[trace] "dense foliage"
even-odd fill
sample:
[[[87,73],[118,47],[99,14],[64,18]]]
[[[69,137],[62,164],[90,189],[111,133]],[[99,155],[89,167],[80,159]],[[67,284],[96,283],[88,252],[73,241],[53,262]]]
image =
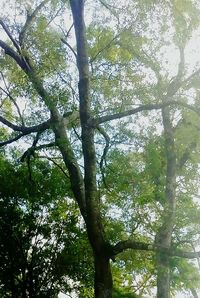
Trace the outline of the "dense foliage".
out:
[[[0,163],[0,232],[1,236],[0,241],[1,252],[0,253],[0,281],[1,297],[57,297],[59,291],[68,292],[75,288],[77,292],[82,292],[83,283],[85,288],[91,287],[91,278],[93,270],[91,260],[91,253],[89,249],[85,233],[79,223],[79,218],[76,206],[67,194],[66,183],[64,182],[63,175],[58,168],[52,167],[46,162],[42,161],[35,161],[32,165],[32,172],[31,180],[26,166],[22,165],[13,165],[12,163],[1,158]],[[72,278],[74,282],[73,288],[71,282]]]

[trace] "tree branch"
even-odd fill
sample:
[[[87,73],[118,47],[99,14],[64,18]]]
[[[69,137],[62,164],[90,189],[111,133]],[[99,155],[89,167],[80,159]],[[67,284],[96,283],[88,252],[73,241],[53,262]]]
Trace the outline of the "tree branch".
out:
[[[8,92],[0,86],[0,88],[8,97],[13,103],[16,108],[20,119],[23,126],[25,125],[24,122],[20,109],[18,105],[10,93]]]
[[[167,89],[167,92],[166,97],[169,98],[175,95],[176,93],[183,84],[183,82],[181,80],[183,76],[185,63],[184,49],[183,47],[179,47],[180,57],[180,61],[179,63],[177,75],[173,78]]]
[[[37,146],[36,147],[37,140],[38,142],[38,138],[37,135],[34,141],[32,146],[26,150],[20,159],[23,163],[26,158],[32,156],[30,155],[34,155],[34,152],[37,151],[48,148],[54,147],[56,146],[55,142],[47,143],[49,144],[44,144]]]
[[[51,124],[51,119],[49,119],[46,121],[40,124],[33,126],[29,127],[23,126],[19,126],[12,123],[6,119],[4,117],[0,116],[0,122],[7,126],[8,127],[15,131],[21,132],[25,135],[35,132],[41,132],[46,130],[50,128]]]
[[[155,244],[154,244],[139,242],[132,240],[124,240],[126,241],[121,241],[116,244],[113,248],[113,255],[116,255],[128,249],[140,250],[149,251],[154,251],[155,249]]]
[[[95,61],[99,54],[100,54],[104,51],[108,49],[112,46],[113,41],[117,39],[120,35],[122,33],[120,33],[115,36],[103,47],[92,57],[91,56],[90,63],[93,63]]]
[[[133,115],[139,112],[146,111],[155,110],[160,109],[171,104],[178,104],[178,103],[174,101],[171,101],[166,103],[150,104],[142,105],[136,108],[132,109],[122,112],[109,115],[104,116],[91,120],[92,121],[92,125],[96,126],[99,124],[103,123],[117,119],[120,119],[129,116]]]
[[[70,177],[69,176],[65,171],[60,165],[60,164],[57,163],[54,159],[47,156],[43,156],[39,155],[38,158],[41,158],[49,160],[51,162],[60,169],[63,174],[69,179]]]
[[[6,54],[15,60],[18,66],[27,73],[31,70],[31,68],[29,64],[18,54],[9,46],[4,42],[4,41],[0,40],[0,47],[5,51],[5,55]]]
[[[71,50],[77,60],[77,55],[75,51],[72,47],[65,39],[61,38],[61,41]]]
[[[27,14],[27,19],[19,35],[19,42],[21,46],[22,46],[24,38],[25,35],[28,28],[32,22],[35,18],[37,14],[44,6],[48,1],[49,3],[49,0],[43,0],[35,9],[32,14],[28,15]]]
[[[172,257],[179,257],[188,259],[192,259],[200,257],[200,251],[196,252],[186,252],[179,249],[169,248],[165,248],[167,247],[160,246],[154,243],[150,243],[138,242],[130,239],[130,240],[121,241],[112,247],[112,252],[114,257],[115,256],[120,253],[128,249],[131,249],[143,251],[158,252],[162,252]]]
[[[197,146],[197,142],[193,141],[185,150],[185,151],[179,159],[177,159],[177,169],[180,170],[181,170],[186,163],[190,158],[192,152]]]
[[[22,55],[22,52],[20,47],[12,36],[12,35],[7,27],[3,22],[1,19],[1,24],[9,37],[14,45],[14,46],[17,50],[18,54],[10,47],[5,43],[1,40],[0,41],[1,45],[0,46],[4,49],[5,53],[11,56],[24,71],[28,74],[31,70],[32,66],[31,68],[30,62],[27,56],[26,55]]]
[[[106,155],[108,151],[110,142],[110,138],[109,136],[103,128],[98,125],[97,127],[98,131],[102,134],[104,138],[106,143],[104,148],[103,153],[101,157],[100,164],[100,170],[102,175],[102,179],[105,186],[107,189],[107,185],[105,179],[103,166],[104,160],[106,164]]]
[[[1,25],[8,36],[9,38],[12,42],[15,48],[17,49],[18,53],[22,52],[21,51],[20,48],[17,43],[16,41],[12,36],[12,35],[7,27],[4,23],[2,19],[0,19],[0,25]]]
[[[26,135],[27,134],[22,133],[13,138],[6,141],[4,141],[0,142],[0,147],[2,147],[6,145],[10,144],[18,140],[22,137]]]
[[[189,77],[184,80],[182,84],[187,86],[188,88],[188,86],[191,82],[191,80],[195,78],[195,77],[200,75],[200,69],[198,69],[192,73]]]
[[[197,109],[197,108],[190,105],[186,103],[171,100],[171,101],[164,102],[156,104],[150,104],[142,105],[136,108],[132,109],[126,111],[104,116],[98,118],[94,118],[90,120],[89,124],[90,124],[95,127],[97,127],[99,124],[114,120],[119,119],[136,114],[139,112],[146,111],[157,110],[171,105],[175,105],[185,107],[191,110],[200,116],[200,110]]]

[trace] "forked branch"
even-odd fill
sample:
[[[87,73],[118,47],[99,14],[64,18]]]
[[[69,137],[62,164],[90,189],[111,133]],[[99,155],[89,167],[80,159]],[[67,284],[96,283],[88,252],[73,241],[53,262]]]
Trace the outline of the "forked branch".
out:
[[[38,13],[45,5],[45,4],[49,2],[49,0],[43,0],[35,9],[32,14],[28,14],[27,17],[26,21],[19,35],[19,42],[22,47],[24,39],[24,38],[27,31],[31,24],[34,20]]]

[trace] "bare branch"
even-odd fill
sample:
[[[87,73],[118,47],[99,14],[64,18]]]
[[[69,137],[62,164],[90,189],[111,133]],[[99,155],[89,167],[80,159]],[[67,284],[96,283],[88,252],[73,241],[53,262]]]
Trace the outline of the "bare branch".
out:
[[[50,18],[46,25],[47,28],[54,20],[58,15],[59,17],[59,14],[62,10],[62,6],[51,16],[50,17]],[[61,6],[63,4],[64,6],[64,3],[61,2]]]
[[[17,50],[17,52],[14,51],[11,47],[7,45],[4,41],[0,40],[0,47],[5,50],[5,54],[7,54],[14,59],[21,68],[28,74],[31,70],[32,67],[31,67],[29,59],[26,55],[22,55],[22,52],[20,47],[12,36],[12,35],[7,27],[1,19],[0,22],[0,23],[3,27],[9,37]]]
[[[31,155],[34,155],[34,150],[35,152],[36,145],[39,140],[39,135],[40,137],[41,132],[37,132],[36,136],[31,147],[26,151],[25,152],[21,158],[22,163],[26,158],[27,160],[28,166],[30,170],[30,178],[31,176],[30,160]]]
[[[0,40],[0,47],[5,51],[5,55],[6,54],[13,58],[17,63],[20,67],[25,68],[24,64],[23,66],[22,63],[21,58],[12,48],[7,45],[4,41]]]

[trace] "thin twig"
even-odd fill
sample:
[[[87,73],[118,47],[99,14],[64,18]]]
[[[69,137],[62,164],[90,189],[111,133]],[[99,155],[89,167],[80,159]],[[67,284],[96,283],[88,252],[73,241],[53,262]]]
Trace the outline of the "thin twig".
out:
[[[47,156],[43,156],[39,155],[38,158],[44,158],[49,160],[50,161],[59,168],[64,175],[69,179],[69,176],[65,171],[54,159]]]
[[[20,119],[23,126],[25,126],[25,124],[21,113],[20,109],[18,105],[10,93],[8,92],[0,86],[0,90],[2,90],[9,98],[13,103],[16,108]]]
[[[77,54],[70,44],[64,39],[62,37],[61,40],[72,52],[76,59],[77,59]]]

